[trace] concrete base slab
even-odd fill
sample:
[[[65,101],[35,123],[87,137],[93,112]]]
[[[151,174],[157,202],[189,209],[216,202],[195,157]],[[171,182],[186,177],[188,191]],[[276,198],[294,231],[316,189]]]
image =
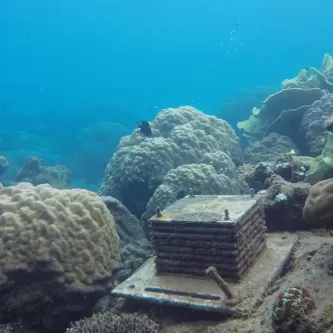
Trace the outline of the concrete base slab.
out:
[[[155,268],[154,257],[148,260],[129,278],[113,290],[111,294],[117,296],[156,303],[207,311],[222,313],[226,315],[235,316],[241,316],[249,312],[260,298],[261,298],[276,276],[280,274],[291,254],[297,237],[291,234],[279,234],[267,234],[267,247],[262,252],[254,265],[248,272],[244,278],[236,283],[227,281],[229,286],[234,295],[241,299],[241,302],[234,306],[229,305],[228,300],[215,282],[208,278],[166,274],[156,274]]]

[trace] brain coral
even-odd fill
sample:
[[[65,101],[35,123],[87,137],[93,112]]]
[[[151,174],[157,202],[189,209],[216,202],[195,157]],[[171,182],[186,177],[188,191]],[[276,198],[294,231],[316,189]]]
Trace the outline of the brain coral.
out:
[[[324,180],[317,183],[311,187],[308,197],[307,197],[303,211],[303,216],[305,221],[309,224],[320,228],[323,227],[331,229],[333,228],[333,178]]]
[[[167,172],[181,165],[200,163],[210,153],[224,152],[236,165],[242,164],[242,156],[237,137],[232,128],[224,121],[213,116],[209,116],[190,106],[166,109],[159,112],[152,123],[153,137],[143,137],[137,129],[129,136],[123,138],[111,159],[106,169],[103,183],[100,190],[100,194],[113,196],[120,200],[135,215],[139,216],[145,211],[146,205],[156,189],[161,183]]]
[[[45,331],[51,331],[55,321],[57,327],[66,327],[74,312],[87,315],[91,309],[93,303],[100,297],[112,286],[113,272],[120,264],[120,256],[118,248],[119,239],[116,230],[114,221],[107,208],[97,194],[84,190],[61,190],[55,189],[46,184],[34,187],[31,183],[20,183],[15,186],[5,187],[0,190],[0,285],[1,291],[0,316],[4,318],[13,314],[24,321],[36,321],[43,322]]]
[[[45,184],[35,187],[28,183],[19,183],[18,185],[3,188],[0,192],[0,275],[2,287],[10,280],[15,272],[26,274],[38,271],[53,274],[56,281],[63,284],[69,291],[81,291],[85,293],[101,289],[104,284],[111,276],[113,270],[119,266],[118,237],[113,219],[105,205],[95,193],[84,190],[57,190]]]

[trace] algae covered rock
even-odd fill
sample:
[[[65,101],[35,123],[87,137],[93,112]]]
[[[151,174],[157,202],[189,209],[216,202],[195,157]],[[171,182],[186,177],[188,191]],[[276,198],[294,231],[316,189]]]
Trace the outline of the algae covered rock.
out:
[[[273,175],[265,181],[267,183],[268,189],[261,199],[265,214],[266,226],[269,231],[287,231],[306,230],[310,228],[305,222],[303,218],[303,208],[311,186],[306,183],[293,183],[283,180],[283,178],[277,175]],[[284,201],[279,199],[284,198]]]
[[[295,159],[300,162],[309,165],[309,169],[305,176],[305,181],[313,185],[314,184],[320,181],[328,178],[333,177],[333,133],[329,133],[327,137],[327,141],[325,147],[320,155],[314,158],[307,156],[295,156]]]

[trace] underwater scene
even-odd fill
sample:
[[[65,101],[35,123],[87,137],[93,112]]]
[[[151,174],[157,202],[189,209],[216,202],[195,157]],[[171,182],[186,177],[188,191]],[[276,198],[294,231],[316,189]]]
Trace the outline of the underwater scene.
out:
[[[333,2],[301,0],[257,1],[241,0],[51,0],[45,1],[1,0],[0,9],[0,333],[333,333]]]

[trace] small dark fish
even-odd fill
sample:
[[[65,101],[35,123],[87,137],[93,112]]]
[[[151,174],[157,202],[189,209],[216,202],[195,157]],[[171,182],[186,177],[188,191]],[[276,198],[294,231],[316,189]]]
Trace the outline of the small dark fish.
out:
[[[148,121],[142,121],[140,122],[141,123],[137,122],[138,126],[137,126],[140,130],[141,134],[142,134],[149,137],[152,136],[152,131],[150,125]]]

